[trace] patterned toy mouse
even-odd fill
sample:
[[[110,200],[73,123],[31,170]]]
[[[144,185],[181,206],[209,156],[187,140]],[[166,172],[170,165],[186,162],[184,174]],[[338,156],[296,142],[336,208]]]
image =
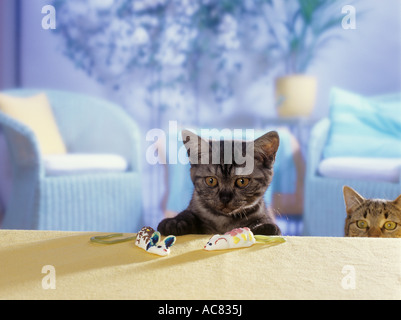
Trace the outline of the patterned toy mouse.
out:
[[[150,253],[156,254],[162,256],[167,256],[170,252],[170,247],[174,244],[176,240],[176,236],[167,236],[162,242],[161,238],[161,234],[157,231],[150,227],[144,227],[138,232],[135,245],[145,250]]]
[[[150,227],[143,227],[137,234],[136,236],[121,238],[123,235],[122,233],[118,233],[101,236],[94,236],[90,238],[91,242],[110,245],[129,241],[135,239],[135,244],[139,247],[150,253],[162,256],[167,256],[170,252],[170,247],[174,244],[176,240],[176,236],[169,236],[164,239],[164,241],[161,241],[161,236],[159,232]]]
[[[249,247],[257,242],[270,243],[274,243],[278,244],[286,241],[283,237],[272,236],[254,235],[250,229],[246,227],[234,229],[222,235],[217,234],[210,238],[206,245],[205,244],[204,249],[208,251],[219,250],[232,249],[245,247]]]

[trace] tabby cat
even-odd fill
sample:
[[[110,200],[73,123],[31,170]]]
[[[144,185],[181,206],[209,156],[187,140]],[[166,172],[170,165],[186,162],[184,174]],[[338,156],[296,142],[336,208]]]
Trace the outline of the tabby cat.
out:
[[[276,131],[269,132],[254,141],[217,141],[217,162],[216,158],[216,143],[202,139],[192,132],[185,130],[182,132],[184,144],[187,150],[191,166],[190,173],[194,188],[193,196],[186,210],[180,213],[175,217],[162,220],[158,226],[158,230],[164,235],[207,234],[223,234],[235,228],[248,227],[256,234],[265,235],[280,235],[281,231],[274,221],[274,215],[267,207],[263,198],[273,176],[273,166],[279,145],[279,137]],[[232,162],[226,161],[224,153],[224,146],[228,142],[231,146],[230,151]],[[236,154],[239,148],[246,161],[240,165],[236,159]],[[245,173],[240,171],[249,165],[251,160],[253,170]],[[207,162],[199,161],[205,154],[210,153]],[[247,149],[250,145],[253,152],[248,154]]]
[[[344,186],[343,191],[347,215],[345,222],[345,236],[354,237],[384,237],[401,238],[401,195],[394,201],[379,199],[366,199],[359,194],[354,190],[348,186]]]

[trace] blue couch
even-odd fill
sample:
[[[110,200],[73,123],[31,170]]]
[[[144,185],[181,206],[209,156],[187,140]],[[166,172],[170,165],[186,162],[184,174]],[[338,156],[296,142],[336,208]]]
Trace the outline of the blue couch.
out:
[[[140,137],[137,125],[119,106],[101,99],[75,93],[51,90],[29,90],[17,89],[4,92],[5,94],[24,97],[34,95],[40,92],[46,92],[62,137],[69,153],[112,153],[124,157],[128,163],[128,169],[124,172],[77,174],[58,176],[46,176],[36,137],[28,127],[0,112],[0,126],[6,138],[12,165],[13,188],[1,228],[15,229],[65,230],[78,231],[135,232],[140,229],[142,221],[141,214],[140,155]]]

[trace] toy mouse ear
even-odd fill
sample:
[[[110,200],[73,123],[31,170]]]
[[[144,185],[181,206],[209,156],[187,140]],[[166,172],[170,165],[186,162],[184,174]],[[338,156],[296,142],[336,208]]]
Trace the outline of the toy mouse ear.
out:
[[[222,237],[218,238],[215,242],[215,247],[218,248],[225,248],[223,247],[227,246],[228,240],[226,238]]]
[[[146,250],[147,250],[151,247],[154,246],[158,245],[157,244],[160,240],[161,236],[160,232],[156,231],[152,234],[152,235],[147,246]]]
[[[174,245],[175,241],[176,241],[176,237],[174,236],[170,236],[166,237],[164,241],[166,248],[168,248]]]

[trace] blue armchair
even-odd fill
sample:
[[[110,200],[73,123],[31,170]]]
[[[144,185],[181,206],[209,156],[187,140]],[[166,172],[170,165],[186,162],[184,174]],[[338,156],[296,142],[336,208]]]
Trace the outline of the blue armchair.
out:
[[[344,236],[344,226],[346,214],[342,190],[343,185],[347,185],[353,188],[366,198],[384,198],[392,200],[396,198],[401,192],[401,177],[397,183],[390,182],[370,181],[354,179],[332,178],[326,177],[319,175],[318,170],[319,166],[328,137],[330,128],[330,118],[324,118],[315,125],[311,133],[308,148],[307,163],[305,182],[304,215],[303,216],[303,234],[307,236]]]
[[[49,100],[62,137],[69,153],[112,153],[124,157],[128,163],[128,169],[124,172],[95,173],[47,176],[44,168],[43,161],[35,135],[28,127],[0,112],[0,124],[6,139],[11,160],[13,181],[11,196],[1,228],[16,229],[62,230],[81,231],[136,232],[141,227],[140,145],[139,127],[119,107],[111,103],[97,98],[75,93],[51,90],[29,90],[15,89],[3,93],[20,97],[31,96],[44,91]]]

